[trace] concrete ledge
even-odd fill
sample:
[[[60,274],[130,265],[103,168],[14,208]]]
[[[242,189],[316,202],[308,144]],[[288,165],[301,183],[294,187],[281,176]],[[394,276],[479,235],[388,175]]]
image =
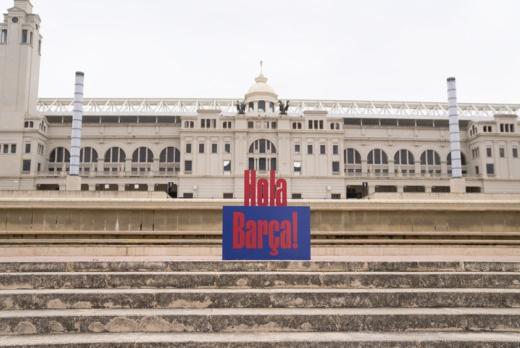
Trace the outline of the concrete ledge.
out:
[[[22,245],[15,247],[11,246],[0,246],[0,256],[13,258],[28,257],[149,257],[191,257],[195,258],[206,257],[220,258],[222,253],[222,246],[174,246],[114,245]],[[383,257],[392,256],[405,257],[409,256],[418,257],[430,256],[443,257],[455,257],[459,258],[480,256],[493,257],[520,257],[520,247],[502,246],[449,246],[427,245],[393,246],[369,245],[359,245],[355,246],[313,246],[311,253],[313,258],[318,257],[342,257],[346,256],[373,257]]]
[[[517,348],[520,341],[520,333],[464,332],[436,332],[431,330],[427,332],[375,333],[351,332],[317,333],[293,333],[289,332],[264,334],[252,333],[220,333],[216,334],[208,333],[149,333],[145,335],[141,333],[71,334],[66,334],[42,336],[6,336],[1,338],[0,347],[39,347],[48,348],[69,347],[73,345],[78,348],[94,347],[99,348],[147,347],[152,348],[262,348],[293,348],[297,347],[312,348],[357,348],[366,347],[389,348],[463,348],[486,347]]]

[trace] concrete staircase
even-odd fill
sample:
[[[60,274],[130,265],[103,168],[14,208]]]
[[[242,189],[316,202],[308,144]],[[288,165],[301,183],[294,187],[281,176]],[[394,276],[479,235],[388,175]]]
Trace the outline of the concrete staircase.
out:
[[[253,263],[200,261],[112,262],[71,261],[67,262],[4,262],[0,264],[0,347],[9,347],[295,347],[520,347],[520,263],[504,262],[369,262]]]

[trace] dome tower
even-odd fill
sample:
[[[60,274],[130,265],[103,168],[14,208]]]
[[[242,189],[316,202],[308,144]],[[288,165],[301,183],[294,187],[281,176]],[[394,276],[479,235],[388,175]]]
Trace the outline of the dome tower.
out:
[[[255,82],[249,89],[245,95],[246,109],[248,113],[254,112],[262,114],[273,113],[275,112],[275,109],[278,102],[278,97],[272,87],[268,83],[267,85],[268,78],[263,75],[262,68],[260,74],[255,78]]]

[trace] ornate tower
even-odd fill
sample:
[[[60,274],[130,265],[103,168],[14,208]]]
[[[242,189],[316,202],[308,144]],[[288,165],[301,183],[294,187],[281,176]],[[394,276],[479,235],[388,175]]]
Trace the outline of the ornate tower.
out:
[[[32,3],[28,0],[14,0],[14,7],[10,8],[4,16],[4,23],[0,23],[0,130],[17,130],[23,128],[25,119],[33,118],[38,116],[36,109],[38,94],[40,59],[42,38],[39,32],[40,26],[40,17],[32,12]]]
[[[2,176],[7,179],[0,185],[0,189],[34,189],[34,177],[38,171],[42,170],[45,163],[45,157],[44,148],[47,141],[46,130],[46,122],[37,109],[40,61],[42,39],[39,32],[40,28],[40,17],[32,12],[33,8],[30,0],[14,0],[14,6],[8,10],[4,17],[4,22],[0,24],[0,137],[2,145]]]

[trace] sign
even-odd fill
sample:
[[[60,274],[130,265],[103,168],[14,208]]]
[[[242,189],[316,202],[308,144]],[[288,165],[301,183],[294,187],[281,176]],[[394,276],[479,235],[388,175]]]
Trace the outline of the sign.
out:
[[[276,179],[274,171],[270,173],[269,180],[265,178],[256,179],[256,172],[247,170],[244,174],[244,206],[225,206],[223,210],[223,260],[310,260],[310,207],[287,207],[287,182],[283,179]]]

